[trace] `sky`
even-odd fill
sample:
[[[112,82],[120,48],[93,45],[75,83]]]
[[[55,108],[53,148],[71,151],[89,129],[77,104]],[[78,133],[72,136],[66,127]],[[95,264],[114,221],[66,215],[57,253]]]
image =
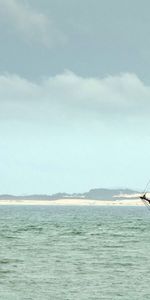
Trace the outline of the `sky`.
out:
[[[150,23],[149,13],[150,9],[150,2],[146,0],[115,0],[111,1],[102,0],[0,0],[0,158],[0,194],[50,194],[58,192],[84,192],[94,188],[130,188],[142,191],[150,177],[150,71],[150,37],[149,33]]]

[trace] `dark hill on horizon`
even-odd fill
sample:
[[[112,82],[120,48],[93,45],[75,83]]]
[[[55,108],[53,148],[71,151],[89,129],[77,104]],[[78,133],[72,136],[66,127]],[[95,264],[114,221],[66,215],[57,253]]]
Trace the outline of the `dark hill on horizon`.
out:
[[[53,200],[75,198],[102,200],[122,199],[125,198],[125,195],[130,196],[132,196],[132,194],[134,199],[134,194],[136,194],[140,192],[129,189],[113,189],[95,188],[97,189],[92,189],[88,192],[82,193],[75,193],[71,194],[67,193],[57,193],[52,195],[42,194],[22,195],[17,196],[15,195],[4,194],[0,195],[0,200]]]

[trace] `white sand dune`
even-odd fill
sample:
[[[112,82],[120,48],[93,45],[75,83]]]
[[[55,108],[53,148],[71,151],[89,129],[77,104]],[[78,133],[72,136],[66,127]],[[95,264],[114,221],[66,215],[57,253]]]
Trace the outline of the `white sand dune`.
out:
[[[134,200],[134,199],[114,200],[93,200],[87,199],[89,200],[83,199],[72,199],[66,198],[68,199],[50,200],[51,201],[45,200],[4,200],[0,200],[0,205],[40,205],[55,206],[53,205],[60,206],[62,205],[66,206],[70,205],[75,206],[142,206],[144,205],[142,201],[139,199]]]

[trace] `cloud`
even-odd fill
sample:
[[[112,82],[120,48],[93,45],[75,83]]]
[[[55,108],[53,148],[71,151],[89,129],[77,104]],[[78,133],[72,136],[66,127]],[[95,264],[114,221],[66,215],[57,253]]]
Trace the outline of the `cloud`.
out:
[[[53,120],[54,123],[58,121],[65,122],[68,118],[71,122],[80,120],[101,121],[109,119],[114,120],[117,118],[125,119],[126,118],[144,118],[149,120],[150,104],[150,87],[145,85],[135,74],[122,74],[118,76],[109,76],[103,79],[97,78],[85,78],[77,75],[69,71],[67,71],[62,74],[57,75],[44,80],[39,83],[35,83],[15,75],[4,74],[0,76],[0,118],[3,119],[30,120],[35,120],[35,119],[48,121]]]
[[[18,34],[23,39],[31,43],[32,42],[44,45],[44,46],[48,47],[58,43],[64,43],[65,39],[64,34],[59,30],[54,22],[48,18],[45,14],[34,11],[30,6],[25,5],[22,1],[14,0],[0,0],[0,11],[1,21],[2,21],[9,26],[9,30],[13,31]]]

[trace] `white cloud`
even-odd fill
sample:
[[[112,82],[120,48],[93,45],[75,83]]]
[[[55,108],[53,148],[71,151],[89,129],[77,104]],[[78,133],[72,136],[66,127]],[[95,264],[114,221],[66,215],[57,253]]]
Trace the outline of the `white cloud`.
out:
[[[64,34],[59,30],[57,28],[53,21],[48,18],[45,14],[41,13],[35,11],[30,7],[26,5],[20,0],[0,0],[0,11],[1,21],[5,22],[5,24],[9,24],[9,30],[12,30],[19,34],[22,38],[29,42],[35,42],[49,47],[56,43],[61,43],[65,41]]]
[[[149,119],[150,103],[150,87],[144,85],[142,81],[134,74],[123,74],[119,76],[110,76],[104,79],[94,78],[84,78],[68,71],[61,74],[44,80],[40,83],[34,83],[15,75],[0,75],[0,112],[1,118],[30,119],[38,118],[47,120],[51,117],[55,121],[59,119],[64,122],[67,118],[79,120],[77,119],[83,120],[89,118],[95,120],[104,120],[108,118],[113,119],[119,116],[122,118],[131,117],[143,117]]]

